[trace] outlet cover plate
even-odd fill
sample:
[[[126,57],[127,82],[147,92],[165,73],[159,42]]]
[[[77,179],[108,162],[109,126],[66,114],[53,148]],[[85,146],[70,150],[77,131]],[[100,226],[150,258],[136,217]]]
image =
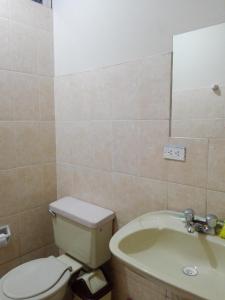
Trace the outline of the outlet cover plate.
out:
[[[186,160],[186,147],[185,147],[181,145],[175,145],[169,144],[164,146],[164,152],[163,156],[164,158],[169,160],[184,161]]]

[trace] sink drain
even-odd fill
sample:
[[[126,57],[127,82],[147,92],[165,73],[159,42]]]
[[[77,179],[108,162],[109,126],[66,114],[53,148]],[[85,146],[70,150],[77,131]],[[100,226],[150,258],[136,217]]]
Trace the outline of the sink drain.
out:
[[[196,276],[200,273],[199,272],[196,266],[192,267],[194,266],[185,266],[183,269],[183,273],[188,276]]]

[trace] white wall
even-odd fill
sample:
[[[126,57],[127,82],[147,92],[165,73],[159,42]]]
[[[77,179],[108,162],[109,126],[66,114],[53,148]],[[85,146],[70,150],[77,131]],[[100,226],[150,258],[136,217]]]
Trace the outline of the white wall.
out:
[[[225,0],[62,0],[53,0],[54,12],[55,58],[55,65],[56,75],[72,73],[89,69],[94,69],[102,66],[111,65],[152,55],[163,52],[167,52],[172,50],[172,35],[215,24],[225,22]]]
[[[210,87],[214,84],[225,85],[225,23],[212,26],[191,32],[177,35],[174,38],[174,44],[173,49],[174,53],[173,66],[173,86],[175,90],[199,89],[205,87]]]

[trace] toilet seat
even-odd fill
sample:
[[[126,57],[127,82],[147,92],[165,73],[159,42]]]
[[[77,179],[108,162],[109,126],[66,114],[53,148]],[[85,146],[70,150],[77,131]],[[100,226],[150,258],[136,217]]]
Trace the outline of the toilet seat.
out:
[[[71,273],[71,268],[56,258],[52,256],[47,258],[37,259],[24,264],[12,270],[3,277],[0,282],[0,299],[7,300],[25,300],[23,299],[32,300],[39,300],[44,299],[49,296],[55,293],[65,285],[68,281],[70,277]]]

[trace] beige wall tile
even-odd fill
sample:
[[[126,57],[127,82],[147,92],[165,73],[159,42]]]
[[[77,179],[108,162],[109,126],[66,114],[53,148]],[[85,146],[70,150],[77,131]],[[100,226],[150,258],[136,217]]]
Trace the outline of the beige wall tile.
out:
[[[19,258],[16,259],[2,265],[0,265],[0,276],[3,276],[4,275],[11,270],[21,264],[21,259]]]
[[[207,175],[208,153],[208,143],[207,139],[189,139],[175,138],[171,138],[170,141],[171,144],[178,144],[182,145],[186,147],[186,162],[176,161],[168,161],[168,180],[173,182],[200,187],[206,187],[207,183]]]
[[[73,170],[73,166],[65,164],[57,164],[57,197],[58,199],[66,196],[70,196],[73,195],[73,175],[74,171]]]
[[[54,80],[54,92],[55,112],[55,117],[57,122],[63,121],[67,121],[69,119],[68,115],[72,114],[71,103],[70,83],[69,76],[56,76]]]
[[[113,136],[112,165],[113,171],[116,171],[131,174],[137,174],[138,163],[137,158],[138,160],[138,126],[137,122],[133,121],[114,121],[112,124]]]
[[[73,195],[79,199],[87,201],[93,201],[92,196],[92,178],[93,178],[92,174],[92,169],[83,167],[80,167],[74,166],[73,177]]]
[[[20,215],[21,221],[21,232],[24,233],[20,236],[21,244],[21,255],[25,254],[49,244],[53,243],[52,226],[51,222],[51,218],[49,214],[46,206],[36,208],[32,210],[28,210]]]
[[[43,30],[51,32],[52,30],[53,25],[53,21],[52,10],[43,5],[41,5],[32,1],[28,0],[7,0],[8,3],[9,1],[10,13],[11,20],[21,23],[37,28],[43,29]],[[5,0],[1,0],[3,3],[3,9],[6,5]]]
[[[113,102],[112,96],[110,92],[110,87],[107,86],[111,84],[107,75],[108,70],[107,68],[105,69],[101,69],[93,72],[87,72],[85,73],[87,78],[85,80],[88,90],[89,88],[91,98],[90,105],[91,110],[90,111],[90,118],[93,120],[111,120],[112,116],[112,100]]]
[[[90,90],[90,87],[86,81],[86,76],[82,73],[78,73],[78,74],[68,77],[70,78],[69,83],[69,97],[67,97],[66,101],[69,101],[68,106],[68,110],[70,110],[69,114],[68,115],[69,119],[67,120],[66,118],[66,121],[73,121],[90,120],[91,111],[91,106],[90,102],[92,101],[92,90]]]
[[[43,258],[47,257],[51,255],[56,256],[58,256],[58,252],[56,246],[53,244],[46,246],[42,248],[35,250],[21,257],[22,264],[35,259]]]
[[[12,105],[11,92],[12,88],[11,87],[12,82],[11,77],[11,72],[0,70],[0,121],[8,121],[12,120]]]
[[[32,76],[27,74],[13,73],[12,78],[12,85],[11,87],[12,91],[11,93],[12,97],[13,113],[13,117],[14,121],[39,120],[39,113],[38,90],[38,79],[36,76]]]
[[[36,21],[35,16],[35,10],[36,6],[33,1],[21,0],[20,1],[14,0],[9,0],[10,8],[10,16],[12,20],[18,22],[23,23],[27,25],[35,26],[36,25],[35,22]]]
[[[208,173],[208,188],[213,190],[224,191],[225,191],[225,139],[210,139],[209,146],[209,152]]]
[[[140,201],[139,199],[141,208],[140,214],[144,214],[146,212],[156,211],[159,210],[163,210],[167,208],[167,182],[166,182],[139,177],[138,177],[137,181],[140,194],[139,197],[141,198]]]
[[[56,200],[57,198],[56,176],[56,167],[55,163],[51,163],[49,164],[45,164],[42,166],[43,178],[42,176],[43,184],[43,198],[41,202],[41,203],[48,204]]]
[[[73,188],[73,196],[86,201],[91,202],[97,205],[108,208],[112,208],[112,180],[111,173],[94,169],[82,167],[74,167]]]
[[[183,211],[187,208],[191,208],[194,209],[195,213],[204,216],[206,213],[206,190],[201,188],[193,187],[190,186],[173,183],[168,183],[168,209],[170,210],[179,211]]]
[[[141,71],[139,80],[138,85],[137,96],[139,100],[140,110],[139,115],[140,119],[150,120],[153,119],[169,119],[170,93],[170,83],[171,57],[170,53],[165,55],[158,55],[153,57],[147,58],[142,61]]]
[[[37,163],[41,162],[41,158],[42,158],[41,154],[40,139],[41,138],[40,133],[40,128],[38,123],[26,123],[20,122],[22,123],[17,123],[16,130],[16,152],[18,165],[21,166]]]
[[[55,161],[55,128],[53,123],[47,123],[49,122],[43,123],[22,122],[17,124],[16,129],[16,145],[17,161],[20,166],[26,165],[43,162],[50,162]]]
[[[92,121],[91,124],[90,133],[91,131],[91,141],[93,152],[93,164],[92,162],[93,167],[105,170],[111,171],[112,169],[112,122],[110,121]]]
[[[30,0],[0,0],[0,37],[1,41],[0,54],[0,186],[0,225],[11,224],[12,238],[8,246],[0,251],[0,276],[25,260],[20,258],[23,254],[37,249],[46,245],[41,251],[47,255],[54,253],[52,245],[53,239],[50,219],[47,213],[47,204],[56,199],[55,140],[53,79],[49,77],[43,77],[37,76],[37,68],[46,75],[53,63],[52,32],[52,11]],[[43,30],[43,39],[37,37]],[[44,161],[53,163],[40,164]],[[34,252],[29,258],[35,257]],[[45,51],[46,56],[42,57]],[[39,41],[39,49],[37,46]]]
[[[21,211],[38,207],[41,205],[45,205],[56,200],[57,197],[56,192],[56,169],[55,163],[48,164],[29,166],[15,169],[16,176],[15,181],[15,191],[16,195],[15,196],[19,205]]]
[[[103,78],[100,78],[101,70],[95,70],[93,71],[88,71],[76,74],[71,76],[71,82],[70,91],[72,98],[73,103],[74,101],[74,108],[78,109],[81,115],[79,116],[74,110],[73,112],[76,117],[75,121],[76,120],[88,120],[92,119],[94,120],[103,119],[107,119],[108,114],[107,110],[111,111],[111,105],[108,109],[107,104],[107,100],[100,96],[103,89],[104,81],[103,83]]]
[[[0,172],[0,194],[1,204],[0,217],[3,217],[11,215],[17,213],[23,209],[20,203],[17,198],[16,183],[16,174],[15,169],[11,169],[13,170],[1,171]]]
[[[39,80],[39,102],[40,116],[40,120],[43,121],[52,121],[55,119],[54,108],[54,85],[53,80],[52,78],[44,77],[40,77]]]
[[[167,180],[168,165],[167,161],[163,159],[163,149],[164,145],[168,143],[169,129],[169,122],[166,120],[154,120],[152,121],[141,121],[139,124],[139,140],[138,159],[138,163],[139,175],[146,177],[163,180]]]
[[[85,86],[84,75],[82,74],[75,74],[77,75],[60,76],[55,79],[55,103],[56,121],[68,121],[72,122],[80,120],[90,120],[90,107],[91,109],[90,101],[90,97],[89,90],[86,90]]]
[[[15,129],[12,123],[4,123],[0,125],[0,170],[7,169],[9,169],[15,167],[17,163],[16,156],[15,148],[16,144],[15,133]]]
[[[168,168],[168,162],[162,158],[163,149],[165,144],[163,141],[162,144],[152,145],[149,146],[147,145],[140,149],[139,164],[139,174],[142,176],[160,180],[167,180]]]
[[[55,114],[55,118],[57,122],[59,122],[65,120],[66,118],[65,110],[68,109],[68,101],[67,101],[69,94],[69,85],[68,76],[55,76],[54,81],[54,94]],[[63,104],[64,102],[64,106]]]
[[[59,250],[54,243],[52,244],[50,244],[44,247],[44,256],[47,257],[51,255],[58,256],[59,256]]]
[[[49,32],[42,30],[38,30],[37,33],[36,37],[37,41],[37,73],[41,75],[52,76],[53,76],[54,72],[54,66],[53,45],[53,37],[51,32]]]
[[[73,129],[70,123],[63,123],[61,124],[56,124],[56,150],[57,162],[71,163],[72,161],[72,139]]]
[[[20,221],[18,216],[9,216],[11,217],[6,217],[0,218],[0,227],[5,225],[9,225],[10,227],[11,233],[12,235],[8,244],[7,247],[0,248],[0,270],[2,264],[10,261],[20,256],[20,240],[19,240],[21,232],[20,227]]]
[[[35,5],[35,23],[36,27],[40,28],[41,29],[45,30],[49,32],[52,32],[53,30],[53,13],[52,9],[50,9],[46,7],[43,5],[41,5],[34,3]]]
[[[139,124],[140,138],[141,142],[147,141],[146,142],[146,144],[154,145],[157,144],[161,144],[160,138],[161,139],[167,139],[169,135],[169,121],[167,120],[152,120],[150,121],[140,121]]]
[[[139,92],[138,90],[138,96],[140,97],[140,101],[142,101],[140,105],[140,119],[150,120],[161,119],[169,119],[169,114],[170,92],[170,85],[167,80],[151,79],[144,84],[144,83],[139,84],[141,85]]]
[[[9,44],[9,21],[6,19],[4,19],[0,18],[0,38],[1,42],[0,53],[0,68],[3,69],[10,69],[11,64],[11,60]]]
[[[16,175],[16,179],[15,183],[16,187],[16,196],[17,200],[20,205],[21,209],[19,210],[23,211],[40,206],[42,202],[43,204],[44,193],[42,173],[43,173],[42,166],[37,165],[35,166],[29,166],[15,169]]]
[[[116,212],[117,220],[119,225],[123,225],[127,223],[133,219],[143,214],[151,211],[160,210],[166,209],[167,205],[167,183],[159,181],[143,178],[122,174],[117,173],[113,173],[113,200],[112,207]]]
[[[71,137],[72,157],[72,163],[75,164],[87,166],[90,166],[92,162],[93,157],[92,156],[92,149],[91,138],[90,125],[91,125],[89,121],[80,121],[74,123],[70,125],[71,127]]]
[[[137,179],[135,176],[125,175],[126,174],[113,173],[112,177],[113,183],[113,199],[112,204],[116,214],[117,221],[119,226],[123,225],[127,223],[139,215],[138,209],[142,208],[141,207],[138,202],[139,202],[141,198],[139,194],[139,192],[137,188]]]
[[[225,219],[225,193],[216,191],[207,190],[207,213],[209,213],[216,214],[219,218],[224,219]]]
[[[56,160],[56,153],[55,134],[55,126],[53,122],[43,122],[39,123],[39,138],[40,154],[40,158],[41,162],[52,162]]]
[[[10,45],[11,59],[12,69],[16,71],[30,73],[35,73],[37,69],[37,31],[31,27],[19,24],[20,23],[10,22]]]
[[[137,60],[137,62],[126,63],[109,68],[105,70],[106,76],[106,80],[105,92],[107,96],[111,98],[112,108],[112,118],[117,120],[138,119],[138,98],[136,93],[137,91],[137,82],[139,74],[140,64]]]

